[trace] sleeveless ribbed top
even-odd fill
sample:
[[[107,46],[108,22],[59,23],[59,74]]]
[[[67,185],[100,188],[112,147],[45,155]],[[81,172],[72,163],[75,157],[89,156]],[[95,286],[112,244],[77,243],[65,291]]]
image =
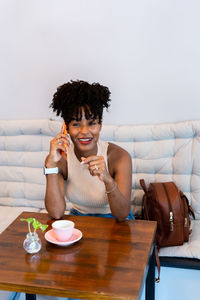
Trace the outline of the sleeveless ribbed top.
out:
[[[98,213],[102,214],[111,213],[110,209],[107,195],[105,193],[105,186],[103,182],[99,180],[98,176],[92,176],[89,172],[87,164],[81,165],[74,152],[74,146],[72,142],[68,150],[67,156],[68,170],[68,179],[66,182],[66,195],[67,199],[71,202],[73,207],[82,213]],[[98,149],[97,154],[99,156],[103,156],[105,160],[107,169],[107,158],[108,142],[102,141],[99,140],[97,144]]]

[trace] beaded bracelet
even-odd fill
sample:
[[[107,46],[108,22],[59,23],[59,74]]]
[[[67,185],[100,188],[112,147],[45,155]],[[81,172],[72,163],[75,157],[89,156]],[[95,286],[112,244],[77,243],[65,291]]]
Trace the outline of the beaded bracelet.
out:
[[[108,194],[114,191],[117,187],[116,183],[114,181],[114,185],[113,188],[109,191],[105,191],[105,194]]]

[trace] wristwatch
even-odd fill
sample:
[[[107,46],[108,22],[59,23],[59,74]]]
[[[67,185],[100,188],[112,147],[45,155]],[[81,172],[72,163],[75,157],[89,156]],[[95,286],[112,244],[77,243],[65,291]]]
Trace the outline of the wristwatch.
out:
[[[58,167],[52,168],[48,168],[44,167],[43,169],[44,171],[44,175],[51,174],[58,174],[59,170],[58,171]]]

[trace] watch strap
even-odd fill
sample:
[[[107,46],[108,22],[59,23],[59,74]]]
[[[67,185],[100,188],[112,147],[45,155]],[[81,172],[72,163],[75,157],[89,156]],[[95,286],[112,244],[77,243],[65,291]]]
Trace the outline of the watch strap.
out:
[[[48,168],[44,167],[44,175],[53,174],[58,174],[59,172],[59,171],[58,167],[52,168]]]

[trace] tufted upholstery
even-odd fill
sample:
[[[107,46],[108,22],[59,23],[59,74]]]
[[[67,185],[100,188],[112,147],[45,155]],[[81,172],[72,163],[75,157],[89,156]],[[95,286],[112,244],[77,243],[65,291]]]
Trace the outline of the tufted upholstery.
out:
[[[59,129],[59,124],[46,120],[35,120],[33,121],[0,121],[0,205],[15,206],[21,206],[39,208],[44,208],[44,198],[45,178],[42,171],[42,168],[44,164],[44,160],[47,154],[51,137],[55,135]]]
[[[141,211],[141,201],[143,193],[140,186],[139,181],[143,177],[147,183],[159,181],[174,181],[177,185],[186,195],[195,211],[196,218],[200,220],[200,121],[189,121],[179,123],[152,125],[140,125],[136,126],[132,125],[126,126],[116,126],[108,125],[103,127],[102,134],[102,138],[116,143],[125,149],[131,154],[133,167],[132,190],[132,197],[133,211],[135,215],[140,215]]]
[[[109,141],[118,144],[129,152],[132,158],[133,171],[132,178],[132,208],[133,212],[136,216],[140,216],[141,212],[141,204],[143,193],[138,182],[141,178],[145,179],[146,183],[158,181],[174,181],[177,185],[187,196],[195,212],[196,219],[200,220],[200,120],[198,121],[187,121],[183,122],[153,125],[103,125],[101,135],[101,139]],[[62,122],[49,120],[5,120],[0,122],[0,205],[1,209],[0,222],[0,232],[23,210],[38,211],[44,209],[45,182],[45,177],[42,170],[45,158],[49,149],[49,142],[60,130]],[[197,233],[190,238],[196,242],[196,250],[199,254],[189,256],[200,258],[200,233],[197,242],[196,238],[198,234]],[[200,221],[196,221],[193,232],[199,231]],[[172,255],[179,256],[175,250]],[[171,252],[175,247],[170,247]]]

